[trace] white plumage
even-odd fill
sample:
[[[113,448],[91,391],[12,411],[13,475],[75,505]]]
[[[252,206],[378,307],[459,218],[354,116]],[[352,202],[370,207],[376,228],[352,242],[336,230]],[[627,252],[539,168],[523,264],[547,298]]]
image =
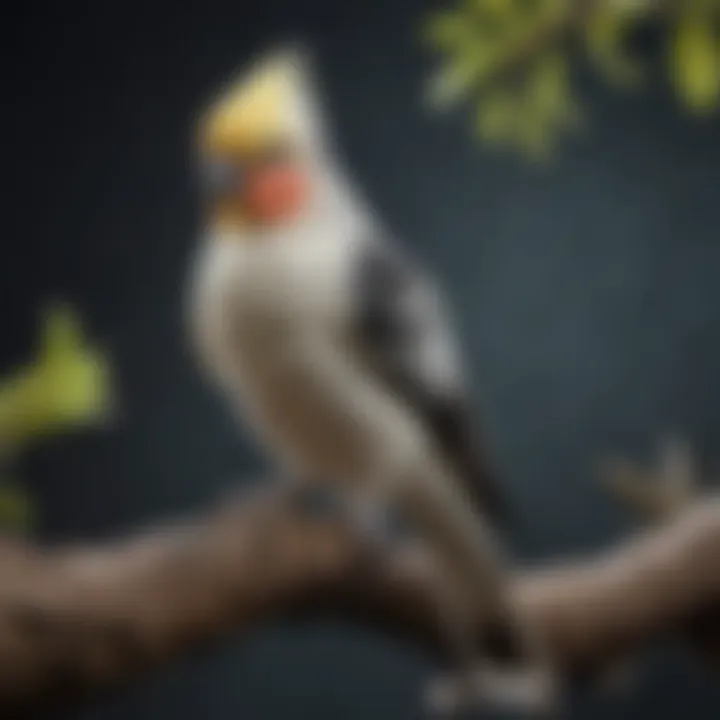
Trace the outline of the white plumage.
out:
[[[238,411],[289,477],[334,479],[353,485],[380,479],[383,464],[400,464],[400,456],[418,456],[427,445],[417,421],[394,395],[367,376],[347,331],[352,299],[349,289],[356,247],[349,237],[323,239],[313,234],[304,242],[295,237],[266,243],[241,243],[212,242],[206,245],[197,288],[196,330],[200,349],[208,367],[233,400]]]

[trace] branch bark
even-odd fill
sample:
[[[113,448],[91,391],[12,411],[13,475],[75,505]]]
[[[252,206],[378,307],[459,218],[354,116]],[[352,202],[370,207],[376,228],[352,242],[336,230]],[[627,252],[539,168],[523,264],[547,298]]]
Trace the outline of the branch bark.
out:
[[[247,500],[227,503],[204,520],[146,533],[116,545],[43,549],[8,539],[0,544],[0,703],[4,718],[10,710],[37,709],[40,704],[64,702],[137,677],[182,653],[280,616],[335,615],[396,634],[420,645],[440,659],[448,657],[445,635],[437,616],[437,599],[446,589],[427,558],[407,547],[372,558],[342,522],[305,513],[271,492]],[[689,509],[666,527],[647,532],[596,559],[564,563],[548,569],[518,572],[514,581],[515,595],[533,623],[544,633],[562,670],[569,676],[598,672],[658,638],[701,629],[703,639],[720,618],[720,500],[710,496]]]

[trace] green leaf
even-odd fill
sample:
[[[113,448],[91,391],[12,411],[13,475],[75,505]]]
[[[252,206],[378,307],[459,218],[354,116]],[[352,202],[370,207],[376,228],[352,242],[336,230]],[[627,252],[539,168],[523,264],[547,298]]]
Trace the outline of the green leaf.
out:
[[[642,16],[640,9],[631,5],[627,7],[601,3],[588,22],[585,36],[589,55],[602,74],[612,82],[623,87],[635,87],[643,80],[644,70],[641,64],[629,55],[624,45],[627,37]]]
[[[481,24],[489,25],[493,30],[497,30],[498,25],[505,26],[511,22],[517,22],[525,12],[521,2],[519,3],[515,0],[469,0],[468,4],[468,8],[473,17]]]
[[[518,99],[510,91],[504,90],[483,97],[479,103],[476,114],[476,132],[479,138],[490,143],[501,144],[511,139],[514,133],[518,115],[519,105]]]
[[[484,75],[492,64],[494,57],[489,48],[482,44],[476,44],[473,48],[458,52],[444,63],[440,70],[432,77],[428,88],[427,99],[430,106],[436,109],[446,109],[456,104],[470,93],[473,88],[481,82]]]
[[[38,359],[0,382],[0,433],[3,438],[3,454],[11,455],[20,451],[32,442],[52,434],[103,423],[113,411],[113,397],[110,366],[105,354],[83,340],[80,320],[70,309],[53,307],[45,319],[41,340],[42,351]]]
[[[699,114],[708,114],[716,108],[720,97],[720,49],[711,18],[705,13],[691,12],[681,19],[675,33],[672,46],[673,77],[677,91],[689,109]]]
[[[42,349],[46,357],[59,357],[72,352],[82,344],[82,334],[80,318],[67,306],[59,304],[49,305],[44,314],[44,324],[42,338]]]
[[[568,63],[561,53],[555,52],[546,55],[539,60],[529,81],[533,107],[539,118],[545,119],[557,116],[565,103],[565,99],[568,91]]]
[[[463,12],[456,9],[433,14],[424,24],[422,30],[422,37],[425,43],[436,49],[443,50],[452,50],[464,44],[470,39],[471,29],[466,16]]]
[[[37,370],[40,377],[36,391],[42,394],[42,404],[48,428],[91,424],[106,415],[111,401],[110,372],[108,361],[102,352],[86,343],[83,337],[81,320],[76,313],[64,306],[54,306],[46,314],[44,334],[44,352]]]

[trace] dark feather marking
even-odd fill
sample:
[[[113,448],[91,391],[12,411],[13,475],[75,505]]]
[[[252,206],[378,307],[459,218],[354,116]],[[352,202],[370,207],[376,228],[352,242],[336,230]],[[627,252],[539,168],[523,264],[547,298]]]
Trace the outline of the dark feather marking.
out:
[[[417,411],[436,442],[446,461],[462,484],[462,489],[476,510],[497,523],[507,527],[513,516],[481,443],[481,436],[474,422],[466,400],[467,392],[460,368],[453,383],[441,383],[423,370],[420,355],[432,342],[454,342],[454,337],[447,337],[448,330],[435,289],[424,274],[392,245],[369,243],[364,250],[359,266],[357,291],[360,302],[358,334],[361,346],[376,372],[389,387]],[[414,303],[421,298],[421,305]]]

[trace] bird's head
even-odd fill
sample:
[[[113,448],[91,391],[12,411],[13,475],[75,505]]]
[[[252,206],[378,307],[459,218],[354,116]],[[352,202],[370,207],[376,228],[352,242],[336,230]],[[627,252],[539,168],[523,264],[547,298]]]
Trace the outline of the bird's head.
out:
[[[319,110],[312,87],[307,55],[299,49],[274,51],[260,58],[212,105],[199,126],[199,149],[208,218],[211,224],[233,231],[268,229],[290,224],[307,210],[313,198],[315,169],[318,163],[323,134],[319,120]]]

